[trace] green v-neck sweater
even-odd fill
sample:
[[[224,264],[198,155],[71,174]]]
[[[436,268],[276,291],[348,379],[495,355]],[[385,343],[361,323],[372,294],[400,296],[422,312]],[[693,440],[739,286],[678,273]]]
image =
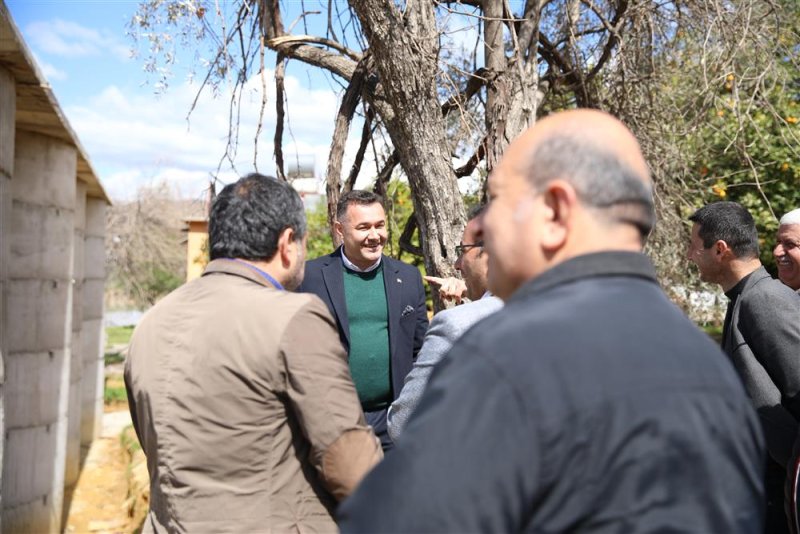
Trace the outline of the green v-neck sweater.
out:
[[[380,410],[388,406],[391,400],[390,359],[387,302],[384,283],[383,264],[371,272],[363,273],[344,269],[344,288],[350,336],[349,366],[362,408],[366,411]]]

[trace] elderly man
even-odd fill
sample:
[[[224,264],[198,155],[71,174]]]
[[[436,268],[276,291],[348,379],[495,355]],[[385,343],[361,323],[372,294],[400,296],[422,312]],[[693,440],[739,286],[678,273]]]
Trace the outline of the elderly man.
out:
[[[693,222],[688,259],[697,265],[702,280],[720,285],[729,301],[723,328],[722,347],[735,366],[758,413],[764,430],[768,450],[773,461],[768,465],[766,483],[768,505],[767,512],[767,532],[785,532],[788,528],[783,510],[783,485],[800,419],[800,314],[800,300],[792,290],[770,276],[759,260],[758,234],[753,217],[743,206],[734,202],[715,202],[698,210],[688,219]]]
[[[462,274],[466,288],[466,296],[473,301],[441,312],[435,315],[425,336],[418,358],[406,379],[401,393],[391,406],[388,415],[388,431],[393,441],[397,439],[417,405],[434,367],[450,349],[455,341],[477,322],[501,308],[503,301],[487,292],[487,275],[488,255],[484,249],[478,229],[480,217],[485,207],[481,206],[469,213],[468,222],[464,230],[461,243],[457,248],[459,255],[454,267]]]
[[[392,455],[373,470],[339,510],[342,532],[755,532],[761,528],[763,443],[758,422],[735,371],[719,349],[668,300],[659,287],[652,264],[640,251],[654,219],[649,173],[635,138],[619,121],[599,111],[579,110],[555,114],[540,121],[513,142],[488,179],[489,206],[480,225],[488,255],[488,286],[506,305],[466,333],[436,369],[415,413]]]
[[[290,293],[302,280],[305,251],[305,218],[300,197],[287,183],[253,173],[222,189],[210,213],[210,262],[201,277],[176,290],[148,311],[133,335],[125,365],[125,379],[134,427],[147,459],[150,482],[150,509],[144,532],[229,532],[336,531],[332,511],[382,455],[376,438],[365,423],[333,320],[324,305],[315,296]]]
[[[366,418],[380,439],[385,452],[393,447],[387,428],[387,411],[392,401],[396,399],[419,351],[428,325],[425,293],[419,269],[381,254],[387,239],[386,218],[381,197],[371,192],[355,190],[342,195],[337,206],[337,219],[334,228],[343,245],[332,253],[306,263],[304,281],[298,291],[314,293],[324,301],[336,320],[340,338],[349,355],[349,365]]]
[[[800,291],[800,209],[795,209],[785,214],[781,219],[776,239],[777,243],[773,251],[776,261],[779,279],[785,284],[796,291]]]

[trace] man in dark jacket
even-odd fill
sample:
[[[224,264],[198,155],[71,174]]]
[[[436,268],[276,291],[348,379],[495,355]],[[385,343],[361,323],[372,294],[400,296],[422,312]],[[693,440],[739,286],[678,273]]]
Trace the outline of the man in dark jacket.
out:
[[[386,218],[381,197],[371,192],[355,190],[344,194],[338,202],[335,230],[343,245],[332,253],[306,263],[304,280],[298,291],[313,293],[321,298],[335,317],[341,341],[348,353],[350,369],[366,419],[380,439],[384,452],[392,448],[392,442],[387,429],[387,411],[392,401],[396,399],[419,351],[428,325],[424,288],[419,269],[381,254],[387,239]]]
[[[762,528],[764,447],[756,415],[733,368],[722,352],[667,299],[658,286],[652,264],[639,250],[654,221],[651,185],[647,168],[634,137],[618,120],[596,110],[562,112],[540,121],[511,144],[489,179],[490,206],[482,221],[483,239],[489,254],[489,290],[507,302],[504,308],[468,331],[433,373],[430,383],[393,454],[371,472],[338,512],[342,532],[757,532]]]
[[[719,284],[729,299],[723,330],[722,347],[735,366],[761,419],[771,460],[767,467],[767,533],[789,532],[784,512],[783,491],[787,464],[791,456],[800,417],[800,300],[790,288],[770,276],[759,261],[759,241],[754,219],[744,207],[734,202],[715,202],[698,210],[688,219],[694,223],[687,254],[690,261],[697,264],[702,281]]]

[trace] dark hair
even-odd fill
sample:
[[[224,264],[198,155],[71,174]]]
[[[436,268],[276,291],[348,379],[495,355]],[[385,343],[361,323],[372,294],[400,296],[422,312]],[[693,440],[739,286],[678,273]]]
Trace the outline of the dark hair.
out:
[[[376,203],[383,205],[383,198],[379,195],[370,191],[360,190],[351,190],[341,196],[337,204],[336,218],[339,222],[346,217],[348,206],[352,204],[361,205],[368,205]]]
[[[729,201],[722,201],[709,204],[699,209],[688,218],[692,222],[698,224],[698,233],[703,242],[703,247],[707,249],[720,239],[730,247],[737,258],[754,258],[759,256],[759,250],[758,235],[754,219],[747,209],[738,203]]]
[[[306,220],[302,202],[298,194],[288,183],[256,173],[252,173],[224,187],[215,200],[211,210],[209,221],[209,246],[211,259],[226,258],[237,258],[255,261],[269,261],[276,253],[279,235],[285,228],[291,228],[294,232],[296,241],[302,239],[306,231]]]
[[[655,214],[652,189],[636,172],[611,152],[591,142],[572,136],[554,134],[537,144],[529,160],[527,175],[534,188],[539,189],[554,179],[562,178],[573,185],[581,201],[587,205],[604,211],[612,221],[635,225],[643,239],[649,234],[655,223]]]

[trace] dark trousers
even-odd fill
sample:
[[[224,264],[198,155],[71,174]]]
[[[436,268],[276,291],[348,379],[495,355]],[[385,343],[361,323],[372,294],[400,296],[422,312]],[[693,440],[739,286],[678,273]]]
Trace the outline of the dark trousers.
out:
[[[364,411],[367,424],[371,426],[375,434],[380,440],[383,451],[385,453],[392,449],[394,445],[392,440],[388,434],[387,419],[388,408],[375,411]]]
[[[765,534],[790,534],[789,522],[785,505],[785,492],[786,470],[779,464],[770,458],[768,458],[765,476],[765,491],[767,503],[766,508]]]

